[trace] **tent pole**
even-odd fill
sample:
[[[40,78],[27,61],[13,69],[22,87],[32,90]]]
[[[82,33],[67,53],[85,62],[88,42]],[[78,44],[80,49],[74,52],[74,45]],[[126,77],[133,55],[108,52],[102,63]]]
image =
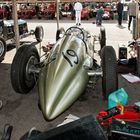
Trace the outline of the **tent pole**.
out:
[[[15,4],[17,4],[16,0],[12,0],[12,5],[13,13],[12,14],[14,15],[12,15],[14,22],[14,27],[15,37],[16,49],[17,51],[20,46],[20,44],[19,39],[20,41],[19,34],[18,22],[17,13],[17,5]]]
[[[56,14],[57,18],[56,16],[57,20],[57,31],[59,28],[59,1],[61,0],[56,0]]]

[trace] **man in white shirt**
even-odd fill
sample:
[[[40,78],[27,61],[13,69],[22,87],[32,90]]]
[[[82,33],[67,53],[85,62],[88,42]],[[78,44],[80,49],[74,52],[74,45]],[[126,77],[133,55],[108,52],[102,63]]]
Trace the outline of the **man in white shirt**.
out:
[[[81,25],[81,12],[83,8],[82,4],[79,2],[79,0],[77,0],[77,1],[74,5],[75,15],[76,21],[76,25]]]

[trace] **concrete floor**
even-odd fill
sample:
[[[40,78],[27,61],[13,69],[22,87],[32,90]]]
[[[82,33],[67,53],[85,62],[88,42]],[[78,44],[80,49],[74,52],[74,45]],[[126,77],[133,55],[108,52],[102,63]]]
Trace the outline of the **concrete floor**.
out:
[[[37,85],[28,95],[22,95],[15,93],[11,86],[10,77],[10,68],[13,57],[15,55],[16,49],[12,49],[6,53],[5,59],[0,65],[0,98],[3,102],[3,107],[0,111],[0,134],[3,130],[3,128],[6,123],[13,125],[14,129],[13,128],[12,136],[11,140],[18,140],[26,132],[33,127],[35,127],[41,131],[48,130],[51,128],[56,127],[59,123],[63,122],[64,119],[67,115],[72,114],[81,117],[91,114],[96,116],[98,112],[104,109],[107,109],[107,102],[103,100],[102,95],[101,78],[98,79],[96,86],[94,89],[87,87],[84,94],[80,97],[78,101],[73,104],[69,109],[53,121],[49,122],[45,121],[43,117],[41,112],[38,107],[38,96]],[[115,49],[118,55],[118,47],[119,43],[127,45],[128,41],[132,41],[132,35],[130,31],[128,31],[126,22],[123,23],[123,28],[119,28],[117,25],[117,21],[111,21],[111,23],[104,21],[103,26],[105,27],[107,36],[107,45],[112,45]],[[55,21],[41,20],[28,20],[29,29],[34,29],[38,25],[43,25],[45,32],[45,36],[43,41],[41,45],[45,45],[49,42],[55,42],[55,35],[57,27]],[[129,105],[133,105],[134,102],[140,101],[140,84],[138,83],[134,84],[130,84],[119,75],[119,87],[125,89],[128,94],[129,98]],[[92,20],[88,21],[82,21],[82,26],[88,30],[94,35],[98,35],[100,30],[101,29],[94,24],[92,24]],[[65,20],[60,22],[60,27],[64,27],[66,29],[71,26],[75,25],[74,21]],[[27,40],[35,41],[34,36],[27,38]],[[39,48],[39,45],[36,46]]]

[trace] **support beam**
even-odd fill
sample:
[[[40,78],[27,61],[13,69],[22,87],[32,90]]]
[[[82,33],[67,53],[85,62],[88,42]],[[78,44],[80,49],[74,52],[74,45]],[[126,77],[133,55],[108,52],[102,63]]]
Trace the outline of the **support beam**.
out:
[[[18,18],[16,17],[18,17],[17,12],[17,4],[16,0],[12,0],[12,7],[13,11],[12,15],[14,22],[14,28],[15,36],[16,50],[17,48],[17,51],[20,46],[20,41],[19,43],[20,39],[19,34],[18,22]]]
[[[59,4],[60,0],[56,0],[56,14],[57,18],[56,16],[57,20],[57,31],[59,28]]]

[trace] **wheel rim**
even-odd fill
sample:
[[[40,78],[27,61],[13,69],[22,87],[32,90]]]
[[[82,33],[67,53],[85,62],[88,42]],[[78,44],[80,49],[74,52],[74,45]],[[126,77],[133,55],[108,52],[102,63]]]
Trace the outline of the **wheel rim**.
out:
[[[4,45],[2,41],[0,41],[0,56],[2,56],[4,52]]]
[[[31,56],[28,61],[26,67],[25,76],[26,74],[26,83],[29,85],[33,84],[31,83],[34,82],[35,78],[36,80],[35,75],[33,71],[35,70],[35,64],[39,63],[38,62],[38,60],[35,56]]]

